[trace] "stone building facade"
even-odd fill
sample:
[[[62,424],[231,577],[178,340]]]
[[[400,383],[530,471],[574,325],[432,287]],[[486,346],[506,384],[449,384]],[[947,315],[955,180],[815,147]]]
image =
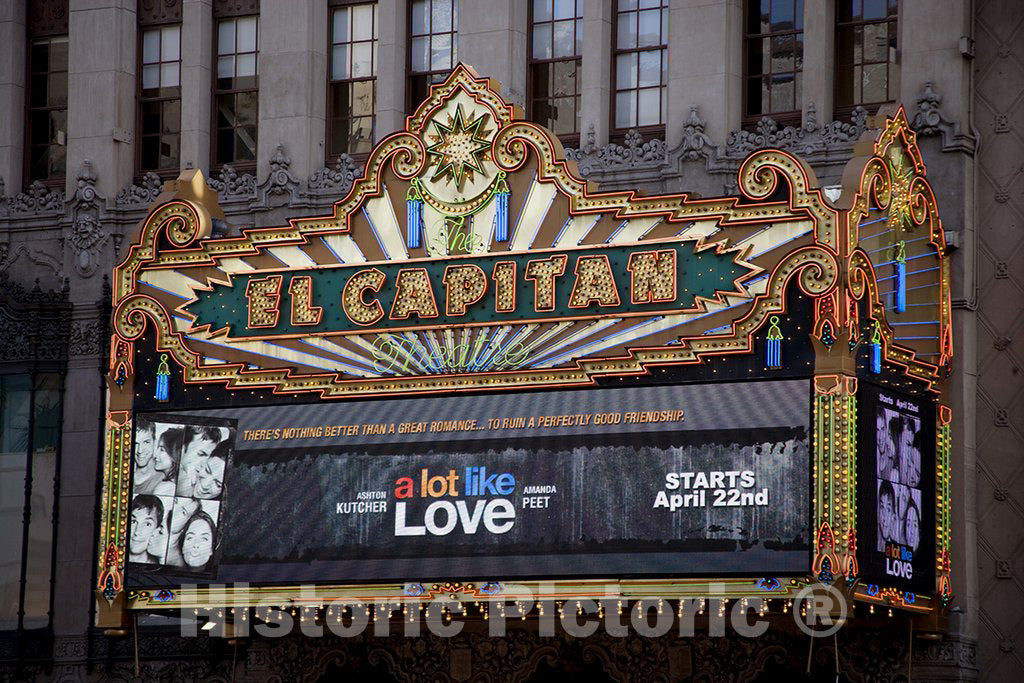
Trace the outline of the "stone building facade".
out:
[[[0,360],[5,400],[1,477],[0,669],[5,677],[119,680],[133,677],[134,639],[92,630],[100,459],[109,310],[106,278],[164,182],[186,168],[202,169],[228,217],[221,230],[281,224],[287,216],[321,214],[345,194],[359,173],[366,143],[401,128],[413,95],[459,60],[502,83],[504,94],[538,120],[554,125],[582,174],[605,187],[720,195],[735,192],[735,173],[744,156],[763,147],[781,147],[811,162],[822,186],[836,185],[868,118],[882,102],[903,105],[918,134],[953,254],[956,391],[954,611],[942,642],[907,640],[906,624],[849,632],[837,641],[846,673],[856,680],[902,680],[910,666],[922,680],[1015,680],[1024,673],[1024,542],[1024,182],[1024,5],[1013,0],[867,0],[760,2],[739,0],[587,1],[495,0],[472,2],[377,0],[369,38],[357,26],[356,3],[313,0],[14,0],[0,3]],[[773,672],[831,667],[831,644],[804,658],[805,641],[783,631],[755,641],[702,639],[540,639],[527,630],[493,641],[471,633],[450,641],[289,639],[249,643],[240,650],[212,639],[183,640],[148,625],[138,635],[143,678],[315,679],[342,672],[402,678],[519,680],[575,673],[608,678],[748,680]],[[643,24],[656,10],[657,26]]]

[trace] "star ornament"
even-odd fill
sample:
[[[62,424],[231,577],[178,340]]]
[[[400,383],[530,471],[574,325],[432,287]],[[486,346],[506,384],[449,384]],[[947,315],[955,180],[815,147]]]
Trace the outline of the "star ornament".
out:
[[[457,105],[455,114],[447,126],[436,120],[432,121],[437,133],[434,137],[438,140],[427,148],[427,153],[438,165],[431,179],[432,182],[442,178],[452,178],[456,187],[460,192],[467,176],[472,177],[474,173],[485,174],[482,164],[484,154],[490,149],[490,141],[482,137],[485,132],[481,130],[489,114],[484,113],[467,123],[464,118],[461,105]]]

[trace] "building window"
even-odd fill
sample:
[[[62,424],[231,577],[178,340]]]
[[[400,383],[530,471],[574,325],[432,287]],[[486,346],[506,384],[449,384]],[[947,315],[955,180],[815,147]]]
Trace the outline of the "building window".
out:
[[[0,375],[0,630],[47,628],[50,623],[55,491],[58,444],[60,436],[61,404],[60,375],[55,373]]]
[[[256,161],[258,106],[258,17],[248,16],[220,20],[217,24],[217,42],[216,83],[214,91],[214,164],[226,164],[252,165]]]
[[[666,96],[668,17],[667,2],[662,0],[617,0],[614,45],[614,128],[620,131],[631,128],[663,126],[666,119]]]
[[[897,48],[897,0],[838,0],[836,13],[835,106],[837,115],[845,114],[858,105],[876,108],[881,104],[896,100],[895,83]]]
[[[29,56],[29,69],[27,125],[27,144],[28,180],[57,181],[65,177],[66,151],[68,78],[68,37],[64,35],[30,39]]]
[[[352,155],[369,153],[374,139],[377,50],[377,4],[358,4],[334,8],[332,16],[328,148],[329,156],[335,157],[343,153]]]
[[[799,122],[802,96],[803,26],[804,0],[748,0],[745,42],[746,85],[745,113],[753,122],[768,114],[778,121],[789,124]]]
[[[578,136],[580,129],[580,113],[583,0],[533,0],[530,69],[530,118],[561,136]]]
[[[139,110],[139,170],[144,171],[176,171],[180,164],[181,93],[180,88],[180,25],[147,29],[142,31]]]
[[[458,0],[413,0],[411,4],[410,39],[410,62],[408,96],[408,110],[412,110],[428,96],[430,85],[444,81],[458,61],[457,48]]]

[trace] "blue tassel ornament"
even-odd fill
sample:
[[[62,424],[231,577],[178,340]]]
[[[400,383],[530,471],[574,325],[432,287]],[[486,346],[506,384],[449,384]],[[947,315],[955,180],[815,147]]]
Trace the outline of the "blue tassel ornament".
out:
[[[407,245],[409,249],[415,249],[420,248],[421,244],[422,228],[422,215],[423,199],[419,189],[418,181],[414,178],[407,193]]]
[[[877,320],[875,322],[874,328],[870,342],[870,354],[871,372],[877,374],[881,374],[881,341],[880,326]]]
[[[506,173],[500,172],[497,183],[495,187],[495,200],[496,204],[495,227],[495,240],[499,242],[507,242],[509,238],[508,225],[508,204],[510,193],[506,180]]]
[[[894,311],[898,313],[903,313],[906,309],[906,266],[905,243],[902,239],[897,245],[895,262],[896,268],[896,286]]]
[[[161,354],[160,360],[156,376],[156,384],[155,399],[162,402],[169,401],[169,384],[170,372],[168,364],[168,358],[167,354]]]
[[[770,369],[782,367],[781,356],[781,350],[783,335],[779,326],[779,316],[772,316],[770,320],[770,326],[767,337],[766,367]]]

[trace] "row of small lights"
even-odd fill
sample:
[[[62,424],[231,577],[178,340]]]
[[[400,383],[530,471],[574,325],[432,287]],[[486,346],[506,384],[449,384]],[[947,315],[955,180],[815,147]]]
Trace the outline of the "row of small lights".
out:
[[[314,606],[282,608],[255,608],[254,616],[265,622],[282,622],[284,612],[303,621],[325,621],[333,612],[336,623],[341,623],[344,616],[354,618],[355,610],[363,610],[366,617],[373,622],[377,621],[377,603],[358,602],[354,607],[347,605],[339,610],[332,607]],[[489,620],[491,609],[495,609],[502,619],[515,618],[525,621],[530,612],[521,601],[514,601],[513,605],[507,607],[505,602],[490,603],[477,601],[463,603],[452,600],[460,605],[472,605],[485,620]],[[719,599],[716,612],[719,618],[723,618],[730,602],[735,606],[737,600],[744,613],[755,608],[759,616],[765,616],[772,612],[770,598],[741,598],[735,599]],[[572,601],[537,601],[537,617],[545,616],[545,604],[551,605],[560,619],[565,618],[565,608],[573,609]],[[414,603],[411,610],[409,604],[402,605],[403,620],[415,621],[422,612],[429,608],[429,603]],[[671,602],[659,598],[656,603],[651,601],[644,611],[645,619],[649,610],[656,607],[658,615],[673,611]],[[781,599],[781,614],[788,614],[793,608],[793,599]],[[708,610],[708,600],[701,598],[697,604],[696,615],[704,615]],[[592,613],[577,599],[574,606],[577,617]],[[629,610],[628,601],[616,600],[616,614],[621,617],[624,609]],[[249,608],[242,608],[238,615],[238,608],[231,608],[241,621],[248,621]],[[451,618],[454,613],[448,604],[440,603],[442,616]],[[209,616],[213,620],[224,620],[227,612],[224,608]],[[684,602],[679,600],[675,611],[676,618],[682,618],[684,614]],[[595,612],[599,619],[605,616],[604,602],[600,601]],[[800,610],[801,616],[806,618],[806,603],[802,603]],[[871,615],[876,614],[875,605],[870,604],[867,611]],[[892,607],[887,607],[887,616],[891,618],[894,614]],[[193,608],[193,615],[198,617],[201,610]],[[398,605],[402,603],[382,603],[387,606]],[[643,606],[645,600],[641,599],[636,603]]]

